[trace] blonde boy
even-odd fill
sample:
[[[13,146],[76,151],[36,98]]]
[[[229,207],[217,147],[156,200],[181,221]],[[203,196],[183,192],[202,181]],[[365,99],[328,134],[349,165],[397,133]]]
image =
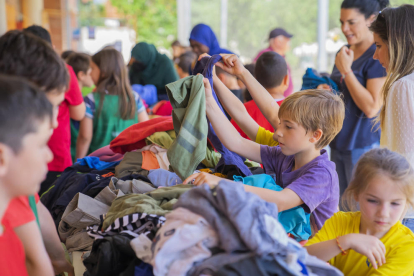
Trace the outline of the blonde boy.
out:
[[[245,185],[245,190],[256,194],[265,200],[277,204],[279,211],[287,210],[297,206],[302,206],[306,212],[313,213],[312,222],[320,230],[326,219],[330,218],[337,209],[339,198],[339,185],[334,163],[330,161],[327,153],[323,149],[336,135],[342,127],[344,116],[344,105],[341,98],[327,91],[319,90],[308,90],[296,93],[286,98],[280,108],[278,115],[279,124],[273,138],[279,142],[279,146],[273,147],[258,144],[252,141],[242,138],[220,110],[212,95],[211,88],[206,78],[204,82],[206,93],[206,113],[220,140],[228,149],[251,160],[262,163],[267,174],[274,175],[277,184],[285,189],[279,192]],[[223,55],[223,63],[215,64],[241,79],[249,90],[257,89],[264,89],[244,67],[236,55]],[[196,185],[207,183],[213,186],[219,182],[220,178],[204,173],[192,175],[183,182],[187,183],[191,181]]]

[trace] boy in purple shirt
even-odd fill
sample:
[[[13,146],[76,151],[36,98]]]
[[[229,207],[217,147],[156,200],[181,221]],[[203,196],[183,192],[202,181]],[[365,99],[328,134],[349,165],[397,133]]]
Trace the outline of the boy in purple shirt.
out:
[[[288,210],[297,206],[302,206],[306,212],[313,213],[313,223],[319,230],[327,219],[331,217],[336,210],[339,202],[339,183],[334,163],[329,161],[327,153],[322,148],[329,144],[342,127],[345,112],[343,102],[340,97],[328,91],[322,90],[307,90],[295,93],[285,99],[278,112],[280,123],[273,136],[280,144],[276,147],[261,145],[241,137],[219,108],[213,97],[209,81],[204,79],[206,98],[206,113],[218,137],[225,147],[234,152],[251,160],[262,163],[267,174],[275,175],[277,184],[285,189],[279,192],[267,189],[244,185],[245,190],[256,194],[266,201],[275,203],[280,211]],[[244,67],[236,55],[222,55],[224,63],[217,63],[216,65],[241,79],[249,90],[260,91],[264,89]],[[214,186],[222,179],[207,173],[192,174],[183,183],[193,182],[196,186],[205,183]]]

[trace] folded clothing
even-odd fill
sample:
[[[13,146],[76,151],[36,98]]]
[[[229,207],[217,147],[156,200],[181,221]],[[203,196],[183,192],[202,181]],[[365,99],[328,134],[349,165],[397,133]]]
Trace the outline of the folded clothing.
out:
[[[142,148],[146,146],[145,138],[146,138],[156,132],[165,131],[174,129],[172,117],[159,117],[153,119],[135,124],[129,127],[120,133],[110,144],[110,148],[113,152],[122,154],[138,149]]]

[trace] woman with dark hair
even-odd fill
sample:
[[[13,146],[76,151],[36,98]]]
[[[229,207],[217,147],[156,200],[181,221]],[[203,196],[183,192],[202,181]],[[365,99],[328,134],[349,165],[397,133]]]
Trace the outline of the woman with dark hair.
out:
[[[131,59],[129,63],[129,77],[131,85],[136,84],[145,85],[149,84],[154,85],[157,89],[157,96],[159,101],[164,100],[168,100],[168,97],[166,93],[165,85],[178,80],[179,78],[177,74],[172,61],[164,54],[159,53],[154,45],[144,42],[140,42],[134,46],[131,52]]]
[[[344,46],[337,54],[331,77],[336,83],[343,96],[346,108],[344,123],[341,131],[330,144],[332,150],[331,159],[335,163],[339,178],[341,196],[350,182],[353,168],[361,155],[371,149],[379,146],[380,132],[373,129],[373,119],[378,113],[382,104],[380,92],[385,80],[386,72],[379,62],[373,59],[375,48],[373,35],[369,28],[379,12],[389,4],[389,0],[343,0],[341,7],[340,19],[342,31],[347,39],[348,45]]]
[[[413,168],[414,166],[414,128],[413,124],[414,120],[414,5],[403,5],[396,8],[388,8],[383,10],[370,28],[373,32],[376,46],[376,51],[373,59],[377,59],[387,71],[387,76],[385,84],[382,91],[382,97],[384,103],[380,114],[377,118],[381,125],[382,130],[380,143],[382,147],[386,147],[405,156]],[[414,213],[411,209],[404,218],[403,223],[412,230],[414,230]]]

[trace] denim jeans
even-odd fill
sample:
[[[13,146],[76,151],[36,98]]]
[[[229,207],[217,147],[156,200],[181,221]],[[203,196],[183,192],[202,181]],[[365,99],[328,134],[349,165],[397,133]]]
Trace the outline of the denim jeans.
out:
[[[336,170],[338,174],[340,189],[340,195],[342,195],[348,186],[352,176],[353,169],[357,162],[364,153],[374,148],[380,147],[378,143],[372,145],[364,148],[345,151],[335,149],[331,149],[331,160],[336,164]]]

